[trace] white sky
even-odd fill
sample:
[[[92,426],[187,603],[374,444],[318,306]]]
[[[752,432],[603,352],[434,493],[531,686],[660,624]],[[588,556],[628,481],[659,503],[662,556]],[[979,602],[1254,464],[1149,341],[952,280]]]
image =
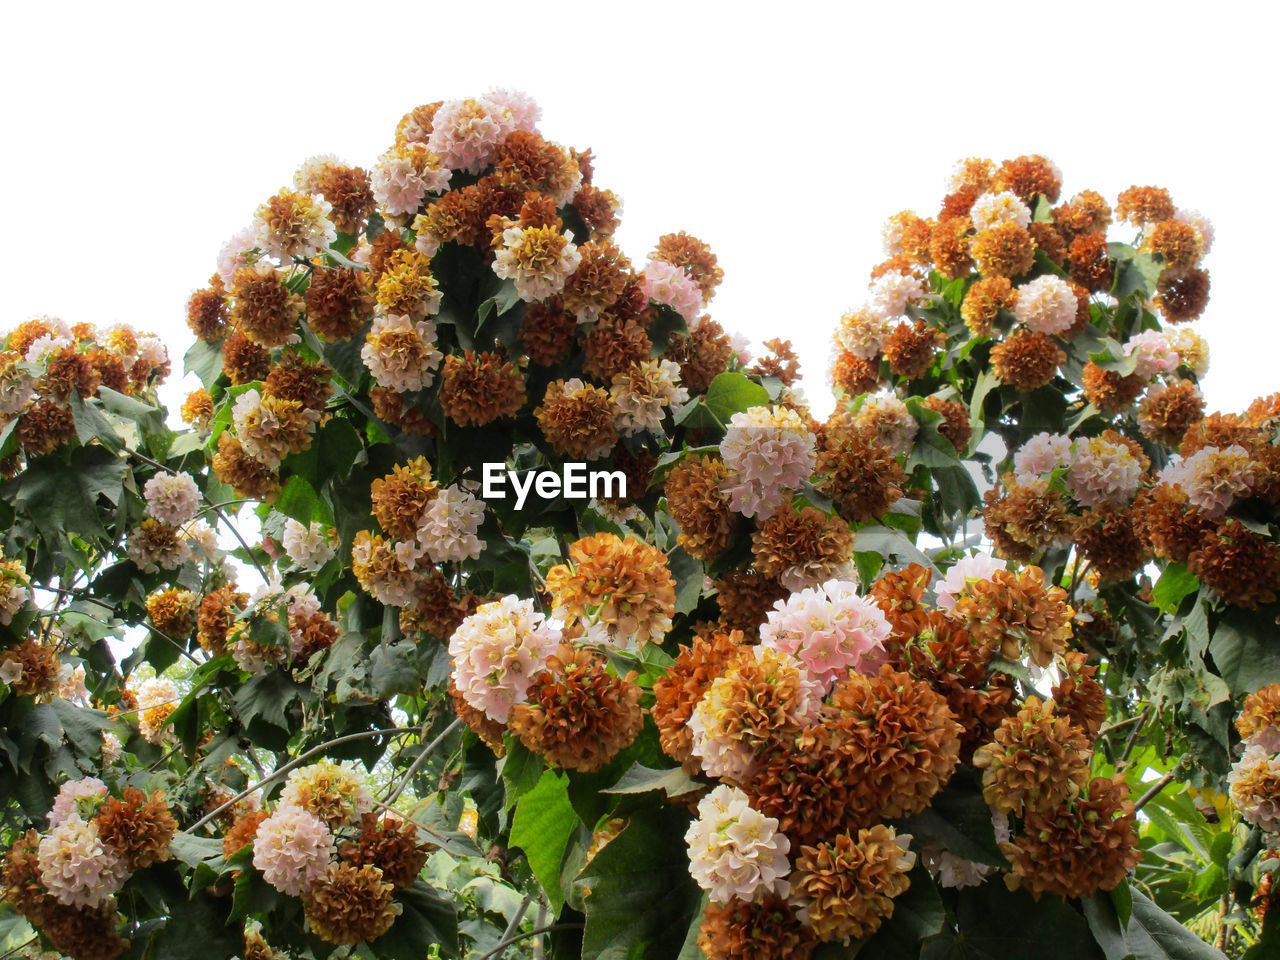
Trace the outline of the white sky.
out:
[[[1211,409],[1235,409],[1279,386],[1275,308],[1256,293],[1278,256],[1273,202],[1276,11],[1268,5],[918,3],[877,6],[877,12],[798,2],[766,5],[677,3],[291,4],[10,5],[0,43],[3,133],[0,170],[11,240],[0,263],[1,329],[41,313],[101,324],[122,321],[163,335],[180,373],[186,298],[212,273],[218,248],[311,155],[327,151],[367,168],[391,142],[398,118],[415,105],[510,85],[533,95],[545,109],[541,131],[552,140],[597,152],[596,181],[624,198],[622,246],[641,265],[659,234],[684,229],[710,243],[727,275],[710,313],[757,343],[780,333],[796,342],[815,412],[830,408],[824,380],[830,332],[842,311],[861,301],[885,216],[907,207],[932,216],[954,161],[972,154],[1000,159],[1038,151],[1056,161],[1065,173],[1064,197],[1092,187],[1110,199],[1133,183],[1166,185],[1179,206],[1201,210],[1215,221],[1211,305],[1198,326],[1212,345],[1212,369],[1204,387]]]

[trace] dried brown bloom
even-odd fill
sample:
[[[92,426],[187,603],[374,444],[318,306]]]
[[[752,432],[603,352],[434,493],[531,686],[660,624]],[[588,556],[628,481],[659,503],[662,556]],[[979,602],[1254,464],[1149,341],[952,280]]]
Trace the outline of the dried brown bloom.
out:
[[[922,402],[923,406],[940,414],[942,418],[937,427],[939,433],[950,442],[958,454],[964,455],[972,435],[972,427],[969,421],[969,412],[964,403],[956,400],[945,400],[937,396],[929,396]]]
[[[555,766],[585,772],[599,770],[634,741],[643,724],[643,712],[639,705],[641,690],[633,672],[621,677],[609,675],[603,658],[565,643],[548,661],[546,670],[535,678],[527,694],[527,702],[514,705],[509,720],[510,729],[526,747]]]
[[[318,266],[313,272],[306,295],[307,320],[312,329],[322,340],[330,342],[348,339],[361,331],[372,318],[375,302],[372,273],[348,268],[327,269]],[[390,235],[384,232],[379,238]]]
[[[606,390],[574,380],[569,381],[557,380],[548,386],[542,402],[533,413],[547,442],[558,455],[577,460],[590,460],[600,458],[617,442],[618,436],[615,426],[617,407]]]
[[[1055,224],[1063,238],[1069,243],[1082,234],[1105,231],[1112,218],[1111,208],[1103,196],[1092,190],[1085,190],[1073,197],[1070,202],[1053,209],[1052,213]]]
[[[808,926],[800,921],[786,898],[768,895],[753,903],[734,899],[727,904],[709,902],[700,928],[697,945],[708,960],[808,960],[816,944],[814,936]]]
[[[643,323],[636,319],[616,320],[604,315],[583,341],[583,372],[605,383],[611,383],[614,376],[627,371],[633,366],[650,358],[652,345]]]
[[[861,795],[866,807],[876,812],[877,818],[898,818],[920,812],[947,782],[958,764],[961,729],[945,700],[925,682],[885,665],[876,677],[852,673],[837,683],[822,710],[822,723],[834,729],[836,745],[857,793]]]
[[[100,375],[86,354],[79,353],[74,345],[64,347],[49,354],[46,358],[46,369],[44,374],[37,382],[36,389],[46,396],[66,401],[74,388],[82,397],[96,396],[100,382]]]
[[[284,345],[295,331],[303,305],[302,299],[288,290],[281,281],[280,275],[272,267],[241,267],[234,275],[231,291],[233,301],[230,313],[231,323],[257,345],[270,348]]]
[[[938,351],[945,346],[947,337],[942,331],[931,327],[923,320],[918,320],[913,324],[901,323],[896,326],[883,346],[883,355],[893,373],[908,380],[920,379],[928,372]]]
[[[57,688],[60,665],[56,649],[41,643],[35,639],[30,638],[0,651],[0,662],[13,661],[22,668],[20,676],[9,683],[9,689],[17,696],[40,696],[53,691]]]
[[[225,336],[229,313],[224,289],[219,286],[197,290],[188,301],[187,316],[188,326],[199,339],[209,343],[217,342]]]
[[[1201,240],[1199,232],[1194,227],[1177,220],[1170,219],[1156,224],[1144,233],[1141,250],[1163,257],[1166,268],[1176,272],[1194,267],[1199,261],[1202,255]]]
[[[67,906],[53,901],[45,913],[39,932],[60,953],[75,960],[115,960],[129,948],[130,942],[119,934],[115,928],[124,920],[116,911],[114,903],[110,902],[97,908]]]
[[[565,359],[573,345],[577,327],[576,317],[564,307],[560,297],[554,297],[547,301],[534,302],[527,305],[519,334],[521,345],[533,363],[543,366],[551,366]]]
[[[1138,226],[1172,219],[1177,211],[1166,188],[1150,186],[1132,186],[1118,196],[1115,212],[1119,218]]]
[[[392,474],[374,480],[371,485],[372,512],[385,533],[397,539],[412,539],[416,534],[419,522],[438,491],[438,484],[432,480],[430,464],[421,456],[405,464],[394,467]]]
[[[979,280],[970,287],[961,305],[961,315],[971,332],[976,336],[990,336],[996,319],[1000,310],[1012,311],[1016,301],[1016,295],[1011,283],[1007,277],[999,276]]]
[[[900,661],[904,646],[917,636],[930,628],[931,612],[923,603],[924,594],[933,577],[932,571],[917,563],[912,563],[903,570],[886,573],[872,585],[870,596],[885,615],[891,627],[891,633],[884,646],[891,661]]]
[[[1280,684],[1273,683],[1262,687],[1246,696],[1240,712],[1235,722],[1236,728],[1242,738],[1247,740],[1272,730],[1280,730]]]
[[[244,610],[248,603],[248,595],[235,590],[233,585],[227,586],[210,592],[201,600],[197,618],[197,638],[202,649],[214,656],[218,656],[225,652],[228,632],[235,621],[238,613]]]
[[[268,468],[244,451],[239,441],[228,430],[219,435],[218,450],[213,459],[212,465],[215,475],[225,484],[233,488],[237,496],[269,502],[273,501],[281,488],[278,472]]]
[[[843,517],[833,517],[813,507],[805,507],[798,512],[789,504],[784,504],[772,517],[759,524],[752,536],[752,552],[756,569],[766,577],[779,578],[800,574],[800,579],[809,580],[819,577],[823,579],[851,557],[854,535]]]
[[[176,640],[185,640],[196,627],[197,613],[201,602],[197,595],[189,590],[178,588],[166,588],[153,593],[146,598],[145,604],[153,626],[161,633]]]
[[[1016,716],[1007,718],[996,731],[993,740],[976,750],[973,765],[983,771],[983,794],[988,803],[1004,813],[1019,815],[1047,812],[1075,798],[1088,785],[1090,745],[1085,733],[1063,714],[1053,700],[1030,696]]]
[[[1074,536],[1074,543],[1104,582],[1119,582],[1131,580],[1146,564],[1149,558],[1148,551],[1136,532],[1133,512],[1109,503],[1103,503],[1084,514]]]
[[[839,748],[845,738],[843,734],[820,725],[811,725],[798,732],[775,732],[761,748],[744,787],[754,809],[779,821],[779,827],[791,840],[793,850],[798,844],[822,842],[839,831],[869,825],[877,818],[878,801],[849,777],[846,759]]]
[[[691,334],[672,336],[662,357],[679,363],[681,371],[681,383],[694,395],[705,393],[716,376],[725,371],[735,354],[729,337],[718,323],[705,316]]]
[[[1045,893],[1074,898],[1089,897],[1098,891],[1114,889],[1142,858],[1134,825],[1135,814],[1122,773],[1112,778],[1094,778],[1083,793],[1073,802],[1046,813],[1033,813],[1028,816],[1021,835],[1012,842],[1001,843],[1001,849],[1012,864],[1013,872],[1005,878],[1008,885],[1024,887],[1036,898]]]
[[[884,515],[904,493],[905,476],[896,456],[867,431],[854,428],[827,429],[822,435],[817,456],[817,473],[822,476],[817,488],[831,498],[842,517],[854,523],[861,523]]]
[[[590,240],[607,239],[613,235],[620,223],[618,214],[621,205],[617,196],[610,190],[599,188],[589,183],[584,183],[575,196],[572,204],[590,231]]]
[[[261,808],[245,810],[239,814],[224,836],[222,843],[223,855],[224,860],[228,860],[248,844],[255,839],[259,825],[269,816],[269,812]]]
[[[20,355],[25,355],[31,345],[42,336],[55,336],[54,328],[46,320],[52,318],[34,318],[31,320],[22,322],[9,333],[7,340],[7,349]],[[135,339],[129,352],[136,350],[137,344]]]
[[[1204,417],[1204,399],[1196,384],[1187,380],[1180,380],[1161,389],[1148,390],[1138,404],[1137,421],[1144,435],[1158,443],[1173,447],[1178,445],[1189,428]]]
[[[1083,368],[1082,382],[1086,399],[1106,415],[1113,415],[1128,408],[1141,396],[1146,386],[1146,381],[1135,373],[1122,377],[1117,371],[1104,369],[1091,360]]]
[[[1156,557],[1185,564],[1190,553],[1198,547],[1202,539],[1214,529],[1214,522],[1191,507],[1185,493],[1181,489],[1161,484],[1138,493],[1133,509],[1135,530]]]
[[[438,429],[422,410],[416,407],[405,407],[402,393],[391,388],[376,384],[370,390],[370,396],[376,416],[385,423],[412,435],[431,437],[436,436]]]
[[[18,418],[16,433],[29,460],[50,454],[64,443],[76,436],[76,430],[73,415],[69,408],[48,397],[37,397]]]
[[[1002,479],[1003,492],[998,488],[989,489],[984,496],[983,518],[985,529],[999,555],[1007,559],[1028,562],[1038,559],[1047,547],[1070,539],[1074,533],[1077,522],[1063,493],[1045,482],[1021,482],[1015,474],[1007,474]]]
[[[177,829],[177,822],[171,813],[162,790],[155,790],[149,798],[144,792],[133,787],[125,787],[122,798],[109,797],[105,799],[95,820],[102,840],[124,859],[129,871],[136,871],[170,858],[169,844]]]
[[[577,269],[567,278],[562,296],[564,308],[581,319],[589,321],[597,319],[602,311],[613,306],[625,289],[632,272],[630,261],[613,242],[605,240],[585,242],[578,249],[582,259]]]
[[[1035,243],[1028,231],[1015,222],[1007,222],[977,233],[971,238],[969,248],[971,256],[981,274],[985,277],[996,276],[1010,278],[1016,278],[1028,272],[1034,264]]]
[[[836,389],[842,391],[846,396],[853,397],[874,391],[880,383],[880,356],[866,360],[848,351],[841,350],[834,361],[831,374],[832,386]]]
[[[40,836],[33,828],[24,833],[19,835],[6,855],[0,870],[0,900],[11,905],[21,915],[34,925],[41,925],[45,915],[57,902],[46,890],[40,878],[38,855]]]
[[[330,380],[334,372],[324,363],[308,363],[297,353],[285,351],[277,363],[273,364],[265,380],[263,395],[297,402],[305,409],[323,411],[333,390]]]
[[[740,630],[749,634],[755,634],[775,602],[790,593],[777,580],[756,570],[734,570],[714,582],[722,622],[727,628]]]
[[[389,259],[381,276],[376,282],[376,299],[378,306],[388,314],[405,315],[419,321],[433,311],[430,307],[431,302],[438,297],[437,284],[430,268],[430,259],[417,250],[412,248],[396,250]]]
[[[377,813],[367,813],[362,816],[358,841],[341,845],[339,854],[343,860],[355,867],[372,866],[380,870],[384,879],[399,890],[413,885],[428,857],[432,847],[419,841],[416,824],[393,815],[385,815],[380,818]]]
[[[970,252],[973,226],[967,215],[940,219],[932,228],[929,239],[928,256],[941,276],[947,279],[954,279],[966,275],[974,265]]]
[[[1058,267],[1062,267],[1066,261],[1068,247],[1065,241],[1053,224],[1045,222],[1034,222],[1029,225],[1028,229],[1035,243],[1037,250],[1043,252],[1048,259]]]
[[[234,385],[240,385],[265,379],[271,369],[270,354],[268,350],[252,341],[243,332],[236,330],[223,344],[223,371]]]
[[[665,261],[679,267],[683,267],[702,290],[704,303],[711,299],[724,276],[723,269],[719,267],[715,256],[704,242],[683,232],[660,236],[656,249],[650,254],[653,259]]]
[[[506,725],[492,719],[483,711],[471,705],[461,694],[452,680],[449,682],[449,693],[456,714],[498,758],[505,755],[506,749],[503,737],[506,730]]]
[[[665,556],[660,550],[632,537],[624,539],[608,532],[579,539],[569,546],[570,563],[553,566],[546,575],[546,588],[552,594],[556,615],[570,620],[593,614],[596,622],[606,625],[614,635],[658,642],[669,628],[675,605],[674,585]]]
[[[1201,316],[1208,302],[1210,290],[1210,280],[1208,272],[1200,267],[1180,272],[1164,270],[1157,281],[1157,291],[1153,301],[1166,321],[1172,323],[1188,322]]]
[[[91,348],[84,355],[85,359],[93,368],[101,386],[122,393],[130,393],[132,389],[130,373],[118,355],[100,348]]]
[[[1021,329],[993,347],[991,353],[992,367],[1001,381],[1024,393],[1029,393],[1051,382],[1056,374],[1058,367],[1066,362],[1066,355],[1051,337],[1042,333]]]
[[[1069,251],[1070,266],[1069,271],[1071,280],[1093,293],[1110,291],[1114,278],[1114,263],[1108,255],[1106,236],[1102,233],[1092,233],[1079,236],[1070,244]]]
[[[708,637],[696,637],[691,646],[681,645],[676,659],[667,670],[653,685],[655,703],[651,711],[659,732],[662,749],[671,758],[680,762],[686,771],[692,774],[698,772],[701,764],[691,755],[692,735],[687,723],[698,701],[746,642],[741,631],[715,631]]]
[[[976,641],[989,647],[1005,660],[1016,662],[1025,654],[1038,666],[1047,667],[1055,655],[1063,651],[1072,634],[1071,623],[1073,611],[1062,588],[1045,585],[1043,570],[1031,566],[1018,571],[996,570],[990,579],[971,581],[956,599],[955,615],[965,623]]]
[[[1190,553],[1186,562],[1188,569],[1204,583],[1213,588],[1228,605],[1251,609],[1274,602],[1280,589],[1280,545],[1265,539],[1242,525],[1237,519],[1227,519],[1220,522],[1215,530],[1205,534],[1197,548]]]
[[[520,373],[503,354],[486,351],[477,354],[469,350],[461,357],[452,354],[446,357],[442,368],[439,398],[443,412],[452,421],[462,426],[482,426],[502,418],[514,416],[525,403],[525,383]]]
[[[969,217],[974,203],[978,197],[984,193],[986,189],[975,184],[968,184],[962,186],[945,196],[937,219],[941,221],[957,217]]]
[[[375,203],[368,172],[361,168],[334,164],[325,166],[316,179],[314,187],[332,206],[330,218],[338,231],[348,234],[357,234],[373,211]]]
[[[188,395],[181,408],[181,414],[183,421],[198,429],[206,429],[214,414],[214,407],[211,397],[205,389],[199,388]]]
[[[906,891],[910,884],[908,873],[916,858],[905,849],[909,838],[899,838],[891,827],[878,824],[855,834],[842,833],[827,842],[801,848],[791,880],[792,895],[804,906],[810,928],[820,941],[847,941],[865,937],[876,931],[894,912],[893,899]]]
[[[724,499],[720,489],[729,474],[721,458],[706,456],[689,456],[681,460],[669,473],[664,484],[668,512],[680,528],[678,543],[692,556],[707,561],[714,560],[729,544],[739,526],[739,518]]]
[[[991,189],[995,192],[1007,190],[1013,192],[1033,210],[1038,198],[1043,196],[1049,204],[1057,202],[1061,187],[1061,180],[1052,163],[1041,155],[1027,155],[1003,162],[991,178]]]
[[[1090,741],[1095,740],[1106,717],[1106,693],[1101,684],[1095,679],[1099,667],[1089,664],[1087,656],[1079,651],[1069,651],[1060,658],[1058,665],[1061,680],[1052,689],[1052,697],[1057,705],[1058,712],[1067,717],[1084,732]]]
[[[420,575],[416,583],[413,606],[401,609],[401,631],[407,634],[424,633],[435,638],[447,640],[465,617],[472,612],[468,598],[458,599],[444,576],[438,569],[433,567]]]
[[[794,351],[791,341],[778,338],[774,338],[764,342],[765,348],[769,351],[768,355],[760,357],[748,372],[763,377],[776,377],[788,388],[800,380],[799,360]]]
[[[346,863],[331,863],[325,875],[311,887],[304,899],[305,913],[312,932],[324,940],[338,944],[353,944],[375,940],[389,929],[399,914],[392,902],[392,884],[385,882],[380,870],[373,866],[355,867]]]
[[[544,139],[541,135],[530,131],[516,130],[510,134],[494,154],[495,175],[505,183],[519,186],[525,190],[538,190],[553,197],[569,195],[581,175],[576,162],[565,149]]]

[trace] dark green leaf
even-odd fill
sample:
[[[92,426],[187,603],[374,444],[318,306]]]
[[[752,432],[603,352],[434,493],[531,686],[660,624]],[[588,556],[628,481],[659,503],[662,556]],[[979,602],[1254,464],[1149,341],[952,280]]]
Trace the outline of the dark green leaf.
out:
[[[195,374],[206,390],[211,389],[223,372],[223,360],[220,342],[212,344],[197,339],[184,355],[184,373]]]
[[[59,697],[54,697],[50,703],[60,722],[67,737],[80,753],[95,759],[99,756],[103,745],[102,731],[112,723],[104,712],[80,707]]]
[[[869,958],[882,958],[886,960],[915,960],[919,956],[921,941],[940,932],[945,918],[945,910],[933,878],[922,864],[917,863],[910,875],[910,886],[905,892],[892,900],[893,912],[883,923],[879,931],[858,951]]]
[[[388,932],[369,945],[375,956],[396,960],[422,960],[432,944],[438,944],[442,957],[459,957],[458,926],[456,910],[453,902],[419,879],[412,887],[396,894],[395,901],[401,905],[402,912]]]
[[[569,840],[579,822],[568,796],[568,781],[564,774],[547,768],[542,774],[536,786],[518,801],[511,829],[511,845],[523,849],[530,866],[554,908],[553,915],[558,914],[564,901],[564,894],[559,881],[561,863]]]

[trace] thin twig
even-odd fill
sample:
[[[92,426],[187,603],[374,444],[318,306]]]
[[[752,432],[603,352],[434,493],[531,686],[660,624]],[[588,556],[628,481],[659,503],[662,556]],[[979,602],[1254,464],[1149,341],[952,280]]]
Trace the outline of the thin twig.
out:
[[[1120,729],[1126,728],[1135,723],[1141,722],[1144,718],[1143,714],[1137,715],[1104,727],[1099,732],[1098,737],[1104,737]]]
[[[1175,767],[1153,784],[1142,796],[1135,804],[1134,808],[1135,812],[1139,810],[1147,803],[1155,797],[1167,784],[1173,780],[1179,768]]]
[[[428,745],[423,749],[407,769],[396,787],[388,796],[385,801],[389,805],[394,803],[411,781],[413,776],[435,750],[462,722],[460,718],[456,718]]]
[[[553,924],[531,930],[511,937],[499,943],[494,949],[478,958],[476,960],[493,960],[501,954],[508,946],[525,939],[558,930],[582,929],[583,923],[570,923],[568,924]]]
[[[532,895],[526,893],[516,913],[511,919],[502,935],[501,940],[506,940],[514,934],[533,900]]]
[[[286,775],[312,757],[334,746],[347,742],[382,735],[395,735],[418,732],[418,727],[395,727],[361,732],[345,735],[326,742],[307,751],[261,779],[203,817],[190,827],[182,832],[189,835],[224,811],[230,808],[266,785]]]
[[[1136,744],[1138,736],[1145,727],[1146,723],[1150,716],[1152,708],[1149,704],[1143,711],[1140,717],[1142,722],[1138,723],[1131,732],[1125,743],[1118,765],[1127,764],[1131,754]]]
[[[231,531],[246,553],[247,557],[262,578],[265,583],[270,583],[270,578],[258,560],[255,554],[238,530],[227,518],[225,514],[216,506],[211,506],[212,510]]]
[[[34,944],[39,940],[38,934],[8,950],[4,953],[0,955],[0,960],[8,960],[8,958],[16,956],[18,952],[24,950],[25,948]]]

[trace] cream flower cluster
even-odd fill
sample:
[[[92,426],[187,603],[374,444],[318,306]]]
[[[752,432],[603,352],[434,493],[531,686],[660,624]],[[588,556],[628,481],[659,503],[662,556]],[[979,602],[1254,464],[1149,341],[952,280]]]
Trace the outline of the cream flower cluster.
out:
[[[415,321],[407,315],[388,314],[376,316],[361,352],[361,358],[379,384],[400,392],[423,390],[432,384],[435,370],[444,357],[436,347],[436,328],[434,322],[427,320]]]
[[[19,561],[2,559],[4,554],[0,553],[0,625],[8,626],[14,617],[25,605],[30,596],[30,592],[26,584],[26,569]]]
[[[995,193],[984,193],[975,200],[971,208],[970,215],[975,231],[980,232],[1009,223],[1014,223],[1025,229],[1029,227],[1033,213],[1017,195],[1007,190]]]
[[[1244,819],[1269,832],[1280,832],[1280,792],[1276,789],[1280,784],[1280,756],[1271,753],[1259,743],[1251,743],[1229,772],[1227,779],[1231,800]]]
[[[322,523],[314,522],[306,526],[289,517],[285,523],[281,538],[281,543],[289,559],[300,568],[307,571],[317,571],[336,555],[335,549],[329,540],[327,528]]]
[[[499,278],[512,280],[519,295],[526,302],[544,300],[561,292],[568,277],[576,271],[583,257],[569,234],[547,237],[545,228],[524,228],[511,225],[502,232],[502,246],[497,249],[492,269]]]
[[[97,825],[93,820],[85,821],[74,811],[61,820],[40,840],[38,848],[38,866],[41,881],[52,897],[64,905],[94,908],[102,904],[119,891],[130,875],[124,859],[101,839]]]
[[[1185,493],[1190,503],[1208,518],[1220,518],[1239,499],[1249,496],[1257,480],[1258,466],[1245,448],[1234,444],[1224,448],[1205,446],[1187,458],[1175,461],[1164,468],[1159,475],[1160,482],[1179,488]]]
[[[1067,490],[1083,507],[1090,508],[1105,503],[1125,504],[1132,500],[1140,483],[1143,470],[1142,465],[1126,445],[1101,437],[1076,439],[1072,451],[1072,461],[1064,479]]]
[[[534,609],[533,600],[508,596],[482,605],[457,628],[449,640],[449,652],[452,658],[454,683],[466,702],[495,721],[505,723],[513,706],[525,698],[533,678],[544,669],[548,659],[557,650],[562,633],[556,621],[550,621]]]
[[[626,437],[649,431],[660,432],[665,413],[687,402],[689,398],[688,390],[680,385],[680,368],[674,361],[660,359],[644,361],[613,377],[611,396],[619,411],[615,427]]]
[[[1049,335],[1058,335],[1069,329],[1075,321],[1078,305],[1078,301],[1071,285],[1057,276],[1045,275],[1024,284],[1017,289],[1014,311],[1017,321],[1033,332]]]
[[[973,555],[962,557],[951,566],[944,577],[935,586],[936,604],[939,609],[947,611],[955,611],[957,603],[957,598],[972,582],[990,581],[996,571],[1007,569],[1007,562],[988,553],[978,553]]]
[[[775,513],[791,491],[798,489],[811,477],[815,466],[816,440],[796,411],[789,408],[759,406],[734,414],[719,447],[721,456],[730,474],[723,491],[731,508],[747,517],[766,519]]]
[[[150,515],[162,522],[176,527],[184,525],[195,517],[199,509],[200,492],[192,476],[185,472],[174,474],[165,472],[158,474],[149,479],[144,486],[144,495]]]
[[[886,321],[894,321],[906,314],[906,309],[908,305],[924,297],[928,292],[928,287],[925,281],[913,275],[894,270],[889,270],[870,284],[868,299],[868,307],[871,313]]]
[[[746,793],[735,787],[721,784],[698,803],[698,816],[684,835],[689,849],[691,873],[696,883],[717,903],[728,903],[734,900],[752,901],[763,895],[786,896],[790,890],[786,878],[790,871],[790,841],[780,829],[777,819],[765,816],[752,808]]]
[[[485,503],[455,483],[438,491],[424,512],[416,531],[417,542],[423,553],[433,563],[460,562],[480,556],[484,545],[477,535],[485,514]]]

